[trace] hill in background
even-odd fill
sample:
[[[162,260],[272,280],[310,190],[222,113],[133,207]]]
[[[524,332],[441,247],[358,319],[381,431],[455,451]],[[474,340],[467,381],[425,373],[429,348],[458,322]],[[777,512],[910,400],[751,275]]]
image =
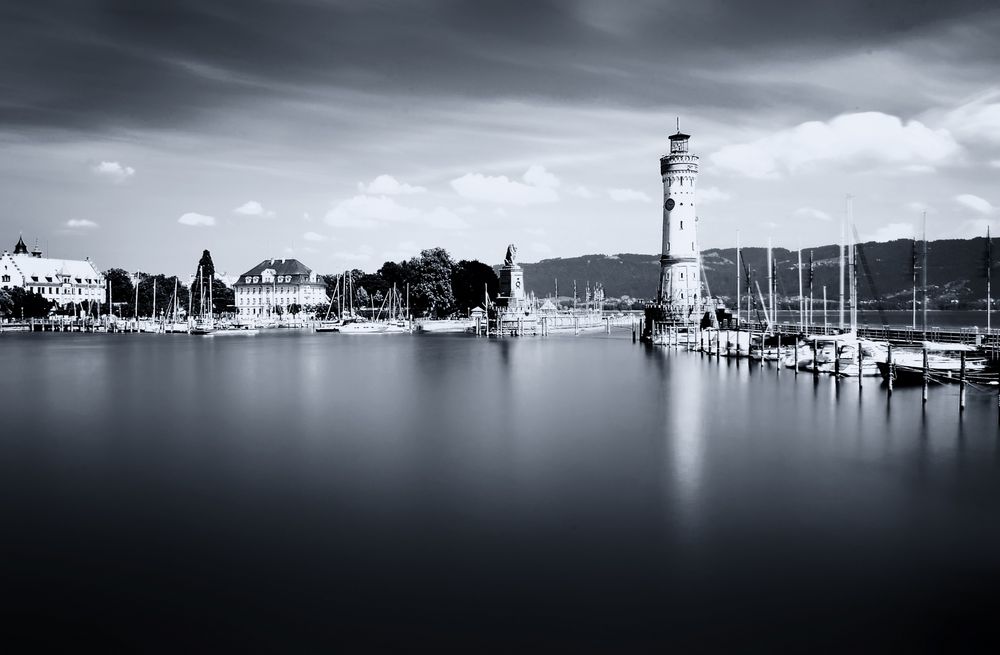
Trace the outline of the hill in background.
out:
[[[602,283],[607,297],[627,297],[650,300],[655,295],[659,272],[659,255],[623,253],[615,255],[598,254],[542,260],[536,263],[523,263],[526,288],[540,297],[555,296],[556,279],[560,296],[572,296],[574,279],[581,299],[587,284]],[[928,249],[928,298],[931,307],[945,308],[985,306],[986,284],[986,238],[930,241]],[[870,276],[858,256],[858,286],[861,302],[874,305],[879,297],[886,309],[906,308],[912,297],[914,241],[902,239],[884,243],[866,242],[859,245],[859,253],[863,253]],[[807,296],[809,257],[811,252],[814,264],[813,294],[815,299],[821,299],[825,284],[829,301],[835,300],[839,294],[837,244],[803,249],[803,287]],[[702,257],[706,280],[714,296],[731,303],[736,293],[736,248],[703,250]],[[775,247],[772,252],[776,262],[778,295],[783,303],[798,295],[797,252]],[[742,248],[743,257],[754,279],[766,294],[767,248]],[[916,242],[918,299],[921,281],[919,267],[921,242]],[[992,239],[993,252],[997,252],[1000,239]],[[998,266],[994,263],[993,274],[996,281]]]

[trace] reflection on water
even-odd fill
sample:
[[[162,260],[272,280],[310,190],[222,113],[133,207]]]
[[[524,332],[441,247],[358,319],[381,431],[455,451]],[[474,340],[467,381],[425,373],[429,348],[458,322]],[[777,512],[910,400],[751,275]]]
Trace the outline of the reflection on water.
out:
[[[638,649],[679,645],[746,650],[747,645],[859,644],[889,646],[906,642],[955,644],[990,634],[976,628],[997,611],[1000,469],[995,395],[970,393],[967,411],[959,417],[957,388],[935,387],[925,409],[918,389],[897,388],[890,402],[875,379],[845,382],[634,344],[601,335],[499,341],[451,336],[283,334],[201,340],[183,335],[4,335],[0,340],[0,396],[5,410],[0,455],[6,541],[4,609],[23,630],[40,621],[51,628],[38,634],[68,634],[136,649],[175,651],[194,637],[233,648],[327,651],[349,641],[387,650],[427,639],[463,647]],[[959,617],[967,624],[959,633],[946,625]]]

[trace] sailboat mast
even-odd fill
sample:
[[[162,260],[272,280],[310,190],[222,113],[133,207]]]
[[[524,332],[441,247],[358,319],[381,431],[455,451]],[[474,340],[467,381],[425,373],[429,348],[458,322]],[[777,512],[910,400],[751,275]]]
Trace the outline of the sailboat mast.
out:
[[[139,286],[140,279],[138,270],[135,277],[135,310],[134,317],[137,322],[139,317],[138,312]],[[138,323],[136,327],[138,328]]]
[[[204,284],[203,279],[202,268],[200,265],[198,270],[199,282],[199,315],[203,317],[204,315]]]
[[[735,305],[736,309],[736,321],[738,326],[740,321],[741,297],[740,299],[741,287],[741,273],[740,269],[741,263],[741,255],[740,232],[741,231],[737,230],[736,239],[737,243],[736,250],[736,301]]]
[[[848,253],[849,259],[848,263],[849,283],[849,289],[850,327],[852,332],[856,331],[857,325],[857,300],[855,248],[855,243],[853,229],[854,225],[853,220],[853,196],[847,195],[846,202]]]
[[[917,313],[917,245],[917,241],[915,237],[912,239],[911,258],[912,292],[912,322],[911,329],[916,331]]]
[[[824,336],[827,332],[827,328],[828,324],[827,317],[827,290],[826,285],[823,285],[823,314]]]
[[[845,250],[846,230],[845,226],[846,216],[842,218],[841,231],[841,237],[839,249],[839,327],[842,331],[844,327],[844,278],[845,274],[844,267]]]
[[[923,234],[922,271],[923,300],[922,313],[922,323],[923,339],[926,340],[927,324],[927,304],[928,300],[927,291],[927,256],[928,252],[927,235],[926,210],[923,213]]]
[[[808,279],[809,301],[807,321],[810,326],[814,323],[814,306],[813,295],[814,273],[814,257],[812,249],[810,250],[809,257],[809,274]]]
[[[802,279],[802,257],[801,248],[798,248],[798,285],[800,330],[804,330],[805,326],[805,309]]]
[[[989,334],[991,327],[991,282],[992,260],[990,228],[991,227],[987,226],[986,259],[986,291],[987,329],[987,334]]]
[[[768,297],[768,306],[767,311],[769,324],[773,324],[774,320],[774,289],[773,272],[774,274],[772,247],[771,239],[769,237],[768,242],[767,258],[768,274],[767,283],[769,292]],[[761,303],[765,302],[762,296]]]

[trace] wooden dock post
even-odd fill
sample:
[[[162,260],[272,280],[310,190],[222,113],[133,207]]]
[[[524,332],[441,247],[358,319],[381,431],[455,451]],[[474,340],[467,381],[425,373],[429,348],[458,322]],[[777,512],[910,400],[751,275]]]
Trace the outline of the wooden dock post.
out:
[[[960,369],[960,376],[959,380],[960,384],[960,391],[959,395],[960,403],[960,412],[964,412],[966,404],[966,354],[964,350],[961,352]]]
[[[813,344],[813,351],[812,355],[813,372],[814,376],[819,376],[818,361],[818,343],[814,339]]]
[[[834,361],[835,377],[836,381],[839,382],[841,374],[840,365],[840,360],[839,341],[834,342],[835,363]]]
[[[794,359],[793,363],[794,369],[794,375],[797,376],[798,372],[799,350],[799,341],[797,336],[795,339],[793,354]]]
[[[716,360],[719,361],[721,357],[721,328],[717,332],[716,356]]]
[[[863,355],[862,344],[860,339],[857,344],[857,353],[859,389],[860,390],[862,386],[863,372]]]
[[[781,374],[780,373],[782,367],[781,352],[781,334],[779,331],[777,335],[776,358],[777,356],[776,365],[777,373]]]
[[[929,376],[928,353],[926,346],[923,347],[923,378],[922,399],[922,403],[926,404],[928,398]]]

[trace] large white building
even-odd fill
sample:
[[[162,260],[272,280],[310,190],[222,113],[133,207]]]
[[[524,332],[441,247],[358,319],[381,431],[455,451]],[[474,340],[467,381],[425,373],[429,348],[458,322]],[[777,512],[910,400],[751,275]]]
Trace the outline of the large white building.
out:
[[[12,254],[5,250],[0,255],[0,288],[9,289],[19,287],[38,294],[62,307],[78,305],[84,307],[99,305],[105,301],[105,279],[90,260],[69,260],[45,258],[37,246],[30,252],[20,237]]]
[[[297,305],[303,310],[329,302],[325,281],[314,272],[296,259],[270,259],[264,261],[240,276],[233,286],[238,314],[242,317],[274,315],[276,307],[280,307],[282,312],[286,314],[292,305]]]

